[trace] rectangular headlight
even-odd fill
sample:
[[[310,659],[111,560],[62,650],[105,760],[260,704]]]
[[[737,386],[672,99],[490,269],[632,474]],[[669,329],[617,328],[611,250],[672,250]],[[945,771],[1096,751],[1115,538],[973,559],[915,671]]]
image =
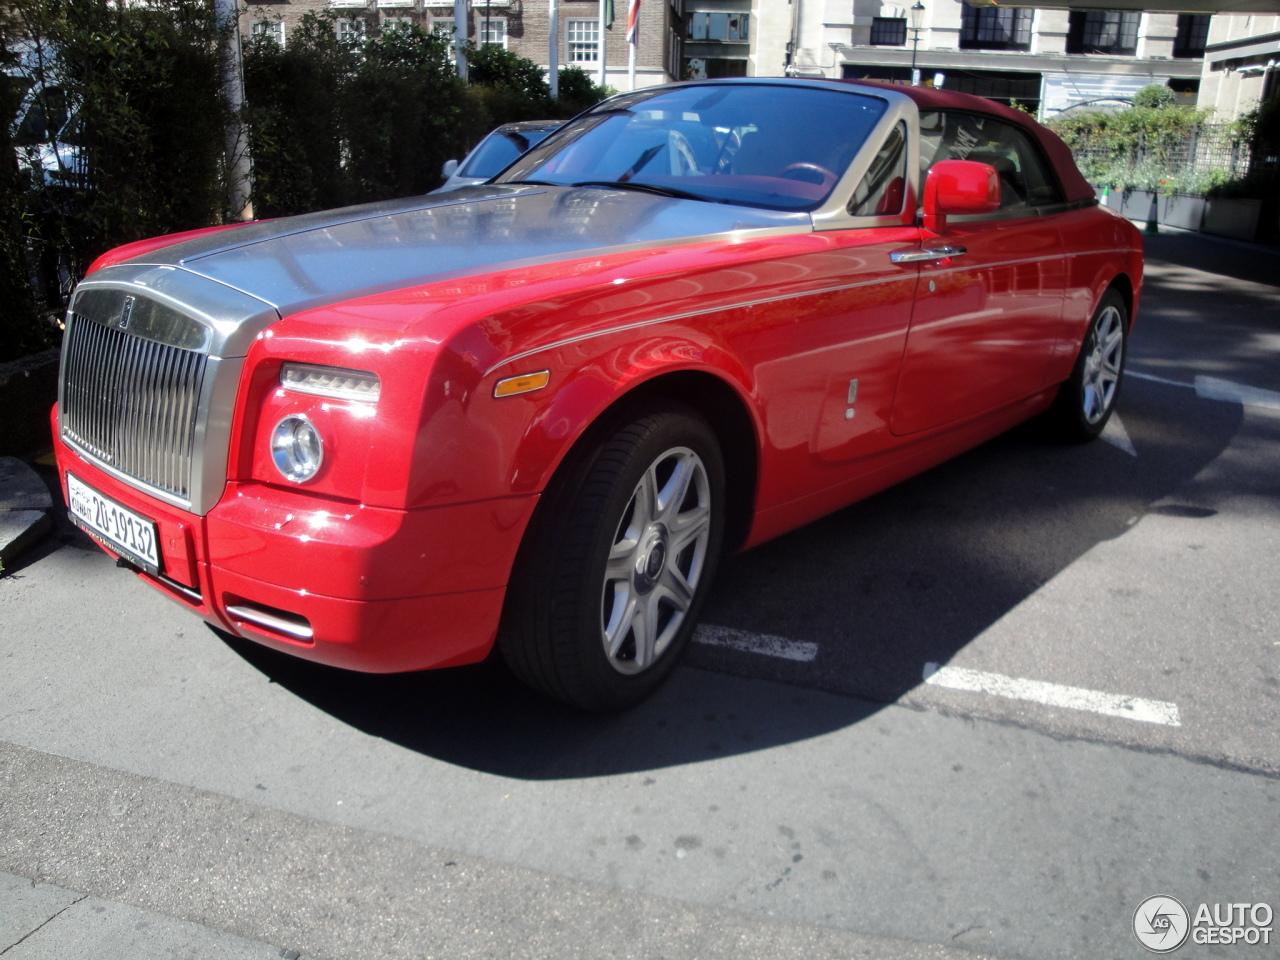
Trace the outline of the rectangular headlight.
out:
[[[295,363],[286,363],[281,367],[280,384],[287,390],[337,399],[376,402],[380,394],[380,379],[370,372],[318,365]]]

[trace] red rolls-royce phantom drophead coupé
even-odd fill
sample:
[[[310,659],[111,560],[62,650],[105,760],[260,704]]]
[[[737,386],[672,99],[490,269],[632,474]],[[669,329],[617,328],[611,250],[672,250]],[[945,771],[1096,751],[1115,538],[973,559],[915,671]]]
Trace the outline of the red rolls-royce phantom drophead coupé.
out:
[[[653,690],[681,656],[723,551],[747,548],[884,488],[1041,413],[1068,440],[1097,436],[1114,408],[1142,276],[1141,235],[1098,203],[1064,143],[1022,113],[982,99],[923,88],[802,79],[742,79],[657,86],[614,97],[573,120],[487,183],[458,191],[141,241],[105,254],[77,289],[69,309],[54,435],[72,518],[142,578],[221,629],[318,662],[364,671],[403,671],[480,661],[496,646],[517,674],[547,693],[591,710],[624,707]]]

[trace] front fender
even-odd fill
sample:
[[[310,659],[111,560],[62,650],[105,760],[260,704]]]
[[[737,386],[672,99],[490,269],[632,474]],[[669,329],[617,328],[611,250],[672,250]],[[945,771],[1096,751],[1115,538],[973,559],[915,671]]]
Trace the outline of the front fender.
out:
[[[690,378],[708,378],[731,390],[751,419],[757,438],[762,426],[753,380],[738,359],[721,347],[692,332],[675,332],[637,342],[616,343],[597,351],[587,351],[580,342],[548,358],[553,388],[560,377],[560,386],[534,412],[513,454],[509,482],[512,495],[540,492],[584,435],[614,408],[641,393],[651,396],[668,392],[698,406],[698,396],[689,394]],[[491,375],[493,383],[519,372],[500,368]],[[706,382],[706,399],[710,402],[713,385]],[[671,390],[663,391],[669,381]],[[681,388],[673,386],[677,378]]]

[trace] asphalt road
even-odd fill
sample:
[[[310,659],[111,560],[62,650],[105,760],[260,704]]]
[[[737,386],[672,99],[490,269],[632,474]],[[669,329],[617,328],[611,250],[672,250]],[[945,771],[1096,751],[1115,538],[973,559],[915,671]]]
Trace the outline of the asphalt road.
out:
[[[67,955],[85,944],[134,944],[120,956],[154,956],[551,957],[1141,957],[1131,918],[1144,898],[1165,893],[1187,904],[1280,903],[1280,573],[1280,255],[1176,235],[1151,242],[1148,285],[1117,420],[1102,443],[1062,448],[1026,426],[901,486],[727,562],[704,620],[711,626],[667,689],[624,718],[584,718],[532,696],[491,665],[403,677],[363,677],[315,667],[216,634],[128,577],[68,527],[0,583],[0,872],[1,954],[18,958]],[[1178,956],[1273,956],[1280,946],[1188,946]]]

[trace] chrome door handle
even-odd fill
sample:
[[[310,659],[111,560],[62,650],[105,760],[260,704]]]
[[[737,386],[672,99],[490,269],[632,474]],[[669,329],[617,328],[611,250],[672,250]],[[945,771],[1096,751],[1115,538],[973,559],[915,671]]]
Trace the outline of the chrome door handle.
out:
[[[963,256],[967,254],[967,247],[955,245],[947,245],[914,251],[893,252],[890,254],[891,262],[896,263],[924,262],[935,261]]]

